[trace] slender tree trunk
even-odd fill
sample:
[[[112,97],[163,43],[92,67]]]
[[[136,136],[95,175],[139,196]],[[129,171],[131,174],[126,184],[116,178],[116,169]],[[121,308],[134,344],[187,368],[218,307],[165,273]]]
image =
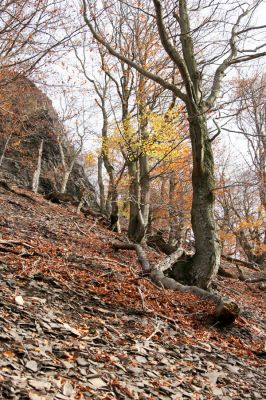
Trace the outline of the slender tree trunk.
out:
[[[131,181],[129,190],[130,202],[130,213],[128,231],[128,236],[130,239],[139,243],[142,241],[145,235],[145,226],[141,210],[141,203],[140,205],[141,197],[141,190],[140,186],[139,177],[138,165],[136,161],[129,161],[128,164],[128,170]]]
[[[72,170],[72,169],[72,168],[65,171],[64,172],[61,186],[60,191],[61,194],[65,193],[67,184]]]
[[[63,146],[63,145],[60,140],[60,138],[58,138],[58,142],[61,158],[61,159],[63,170],[64,171],[61,185],[60,189],[60,193],[65,193],[67,184],[71,173],[73,169],[75,162],[82,150],[82,144],[78,151],[76,151],[74,155],[71,157],[71,161],[68,163],[67,164]]]
[[[119,220],[119,214],[118,197],[118,193],[116,184],[111,182],[112,191],[111,192],[111,212],[110,219],[111,229],[115,232],[116,232],[120,233],[121,231]]]
[[[183,237],[184,231],[183,233],[184,226],[183,221],[182,210],[176,211],[175,200],[176,202],[176,187],[177,183],[174,171],[170,176],[169,181],[169,207],[168,205],[169,213],[169,222],[170,228],[168,242],[171,246],[175,246],[179,247],[182,246]]]
[[[33,177],[32,188],[33,192],[37,193],[38,192],[39,182],[41,170],[41,163],[42,159],[43,147],[44,140],[42,138],[40,145],[38,153],[38,158],[36,170],[34,172]]]
[[[149,172],[148,157],[145,153],[144,155],[140,157],[139,162],[140,168],[140,172],[141,200],[141,211],[145,228],[147,227],[148,223],[149,216],[150,202],[150,181]]]
[[[98,181],[99,191],[100,205],[100,209],[102,213],[106,212],[106,207],[105,194],[105,190],[103,182],[102,167],[103,169],[103,158],[101,154],[98,158]]]
[[[141,204],[140,210],[141,214],[141,223],[144,224],[144,230],[146,230],[148,224],[150,203],[150,185],[149,162],[149,158],[147,153],[141,149],[142,153],[139,158],[139,164],[140,186],[141,194],[140,198]],[[145,86],[145,78],[141,74],[140,78],[137,97],[138,101],[140,132],[141,138],[144,143],[149,138],[149,134],[147,128],[148,122],[146,114],[146,109],[144,101],[146,97]]]
[[[221,249],[219,240],[217,236],[214,215],[214,163],[211,145],[208,135],[206,118],[203,113],[196,115],[192,112],[189,112],[190,135],[191,135],[193,158],[193,165],[192,180],[193,190],[192,213],[192,227],[194,232],[196,252],[194,257],[191,278],[192,276],[193,283],[202,288],[208,288],[216,275],[220,264]]]
[[[117,232],[121,232],[119,221],[118,191],[117,187],[118,185],[115,176],[114,168],[110,161],[109,157],[108,144],[108,117],[105,104],[105,97],[102,97],[102,106],[101,106],[103,118],[102,135],[102,160],[109,177],[109,182],[107,199],[105,209],[108,215],[110,215],[110,226],[113,231]]]
[[[103,161],[109,177],[109,179],[108,196],[106,204],[106,211],[110,216],[110,225],[112,230],[116,232],[120,232],[119,217],[118,194],[117,183],[114,174],[114,169],[109,160],[109,158],[106,152],[106,150],[103,154]]]
[[[109,179],[108,188],[106,202],[106,213],[109,217],[110,216],[112,211],[111,208],[112,195],[112,191],[110,181]]]

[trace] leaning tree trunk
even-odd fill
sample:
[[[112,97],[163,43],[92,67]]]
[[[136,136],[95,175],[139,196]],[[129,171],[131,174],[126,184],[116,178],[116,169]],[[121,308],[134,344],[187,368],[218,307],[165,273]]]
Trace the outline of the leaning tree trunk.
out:
[[[190,133],[192,145],[193,161],[192,183],[193,189],[192,214],[192,226],[194,234],[196,251],[194,256],[192,269],[191,273],[192,283],[203,288],[208,288],[216,275],[220,264],[220,258],[221,252],[220,243],[217,235],[214,214],[214,163],[211,145],[211,141],[208,135],[206,118],[203,113],[200,115],[189,112],[189,121]]]

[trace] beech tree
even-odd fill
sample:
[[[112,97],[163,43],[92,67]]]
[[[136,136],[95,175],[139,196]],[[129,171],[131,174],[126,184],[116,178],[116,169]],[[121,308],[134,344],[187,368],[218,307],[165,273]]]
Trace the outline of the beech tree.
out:
[[[210,1],[135,0],[121,1],[123,7],[130,8],[131,13],[145,14],[157,24],[157,38],[161,48],[154,53],[154,61],[160,52],[165,52],[172,61],[178,72],[180,78],[177,83],[167,79],[164,74],[158,74],[150,70],[150,65],[143,65],[134,53],[130,58],[118,49],[113,40],[111,27],[105,24],[105,10],[112,8],[113,2],[105,1],[99,3],[95,12],[88,16],[88,9],[95,10],[89,0],[82,0],[84,19],[90,31],[95,39],[107,48],[112,55],[134,68],[146,77],[161,85],[166,89],[172,92],[186,106],[192,149],[193,164],[192,179],[193,190],[192,211],[192,225],[195,238],[196,251],[191,269],[191,282],[201,287],[208,288],[216,274],[220,263],[220,245],[214,219],[214,160],[212,148],[213,142],[216,135],[211,136],[208,123],[222,93],[222,85],[226,73],[231,67],[266,55],[260,40],[263,26],[256,26],[254,22],[254,16],[258,7],[262,4],[262,0],[248,1],[243,5],[232,1],[217,3]],[[130,17],[125,23],[124,29],[130,31],[134,37],[134,31],[131,26]]]
[[[82,52],[75,51],[83,72],[88,81],[92,83],[97,99],[97,103],[101,110],[103,122],[102,131],[102,149],[98,164],[101,168],[102,160],[109,177],[110,200],[111,206],[111,220],[116,221],[118,214],[118,185],[122,176],[119,170],[116,177],[114,167],[110,161],[109,142],[117,140],[117,148],[125,161],[123,169],[127,170],[129,184],[128,189],[129,216],[128,235],[131,239],[137,242],[144,242],[148,223],[150,204],[150,180],[149,149],[151,142],[149,124],[149,116],[154,109],[158,112],[163,110],[163,103],[169,103],[162,98],[164,88],[155,84],[126,63],[113,59],[102,45],[95,46],[100,60],[100,70],[99,79],[91,78],[86,71],[86,56],[83,43]],[[155,38],[153,26],[146,18],[139,19],[134,15],[134,29],[136,33],[136,41],[129,32],[123,32],[123,22],[131,16],[118,3],[117,12],[120,16],[115,28],[114,39],[123,52],[130,56],[133,52],[137,53],[143,64],[148,64],[150,60],[150,51]],[[164,56],[152,67],[158,71],[165,67]],[[103,193],[102,177],[99,173],[100,192]],[[115,120],[116,129],[112,128],[111,117]],[[112,25],[112,13],[106,15]],[[174,103],[170,97],[170,103]],[[100,196],[102,202],[104,196]]]

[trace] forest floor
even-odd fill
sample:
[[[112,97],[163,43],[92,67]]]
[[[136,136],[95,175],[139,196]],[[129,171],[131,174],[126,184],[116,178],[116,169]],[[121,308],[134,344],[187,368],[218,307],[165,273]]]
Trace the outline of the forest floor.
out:
[[[1,228],[0,247],[0,399],[50,400],[55,399],[160,399],[164,400],[185,399],[266,399],[265,374],[265,326],[266,318],[265,291],[260,289],[258,283],[245,283],[235,279],[218,277],[216,284],[219,291],[237,301],[244,310],[232,327],[220,327],[216,324],[213,315],[215,307],[210,301],[200,299],[191,294],[175,292],[157,287],[140,274],[141,270],[134,252],[130,251],[113,252],[112,245],[114,240],[123,240],[123,236],[110,232],[99,221],[76,214],[74,207],[53,204],[29,191],[16,189],[17,194],[0,187],[0,224]],[[151,263],[156,263],[162,256],[151,250],[146,253]],[[237,275],[235,266],[227,263],[223,267]],[[250,275],[250,270],[243,269],[246,275]]]

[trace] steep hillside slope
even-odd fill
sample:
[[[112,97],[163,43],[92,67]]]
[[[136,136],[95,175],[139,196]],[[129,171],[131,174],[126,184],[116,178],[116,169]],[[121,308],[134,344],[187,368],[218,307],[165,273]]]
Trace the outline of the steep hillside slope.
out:
[[[222,292],[228,294],[242,304],[245,312],[232,327],[221,328],[213,323],[213,304],[189,294],[174,292],[157,287],[141,275],[135,254],[129,251],[114,253],[112,246],[113,241],[123,239],[120,235],[110,232],[96,219],[77,216],[73,207],[51,204],[41,196],[22,189],[16,189],[16,194],[0,187],[0,225],[1,229],[0,250],[0,269],[1,273],[0,290],[0,398],[41,400],[64,399],[159,399],[166,400],[189,399],[203,400],[210,399],[264,399],[266,395],[264,367],[265,348],[265,294],[253,284],[248,285],[233,279],[219,278],[216,284]],[[156,262],[161,256],[148,250],[150,262]]]

